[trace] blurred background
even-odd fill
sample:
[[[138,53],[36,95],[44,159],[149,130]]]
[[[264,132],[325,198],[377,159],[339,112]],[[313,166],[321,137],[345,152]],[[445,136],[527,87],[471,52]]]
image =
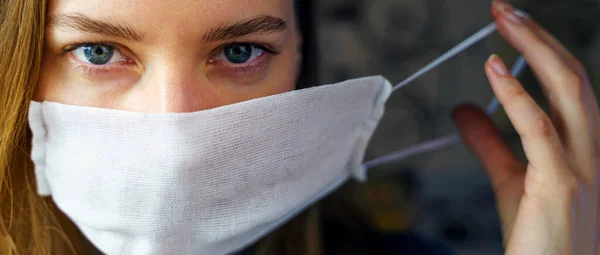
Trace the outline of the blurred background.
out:
[[[409,231],[441,241],[452,247],[460,254],[502,254],[500,229],[495,208],[494,196],[483,168],[461,143],[434,152],[423,154],[371,170],[367,184],[348,183],[333,196],[352,205],[379,231]],[[490,0],[323,0],[316,2],[320,85],[368,75],[383,75],[394,84],[399,82],[492,21],[489,12]],[[388,103],[385,116],[371,142],[367,160],[423,142],[455,131],[449,116],[453,107],[467,101],[484,107],[493,96],[483,71],[483,65],[489,54],[496,53],[510,66],[518,55],[498,34],[494,34],[394,94]],[[511,2],[517,7],[527,12],[566,45],[586,66],[596,92],[600,92],[600,0],[522,0]],[[501,108],[492,116],[508,141],[522,157],[519,139]],[[545,106],[544,99],[532,74],[526,69],[520,80],[537,100]]]

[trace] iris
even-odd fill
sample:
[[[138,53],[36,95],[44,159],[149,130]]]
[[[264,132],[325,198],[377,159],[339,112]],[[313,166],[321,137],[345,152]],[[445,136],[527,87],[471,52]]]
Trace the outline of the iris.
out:
[[[229,45],[224,48],[224,54],[228,61],[235,64],[241,64],[247,62],[252,56],[253,47],[252,44],[248,44],[246,43],[244,44],[235,44]]]
[[[85,57],[91,64],[98,65],[103,65],[109,62],[111,59],[114,53],[114,49],[111,47],[107,45],[101,45],[95,44],[97,45],[89,45],[83,46],[83,52]]]

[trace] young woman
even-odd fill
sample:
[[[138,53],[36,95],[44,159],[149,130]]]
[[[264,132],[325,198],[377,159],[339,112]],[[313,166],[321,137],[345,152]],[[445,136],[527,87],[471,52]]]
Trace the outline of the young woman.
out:
[[[5,0],[0,2],[0,251],[11,254],[91,254],[95,248],[87,242],[90,233],[80,233],[69,217],[59,210],[51,199],[38,196],[31,154],[32,138],[28,128],[27,115],[31,102],[52,102],[66,105],[146,113],[187,113],[200,111],[291,91],[313,85],[309,70],[311,66],[310,37],[298,12],[305,11],[309,1],[277,0],[238,1],[230,0],[139,1],[95,0]],[[501,34],[524,55],[543,85],[552,106],[551,116],[546,115],[509,73],[498,57],[492,56],[484,67],[493,89],[522,138],[529,163],[524,164],[516,160],[484,113],[472,107],[460,107],[453,116],[467,143],[489,171],[497,194],[507,253],[512,254],[598,254],[599,169],[597,160],[600,135],[600,117],[589,79],[580,63],[551,36],[530,19],[516,12],[504,2],[494,2],[492,12]],[[316,218],[306,217],[288,231],[297,239],[279,240],[272,236],[264,238],[279,249],[257,248],[256,252],[266,251],[278,254],[319,254],[325,244],[319,243],[318,227]]]

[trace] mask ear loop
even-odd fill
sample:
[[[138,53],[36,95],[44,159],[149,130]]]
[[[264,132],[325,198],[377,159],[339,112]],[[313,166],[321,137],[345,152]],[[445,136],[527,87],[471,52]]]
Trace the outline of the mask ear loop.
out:
[[[470,36],[462,42],[449,50],[421,69],[403,81],[393,87],[392,92],[394,92],[399,89],[407,85],[421,76],[431,70],[453,57],[465,50],[476,43],[487,37],[496,31],[496,25],[492,22],[474,34]]]
[[[389,154],[369,161],[363,164],[363,168],[368,169],[404,159],[415,155],[432,151],[438,150],[447,146],[455,144],[461,141],[460,136],[456,133],[424,142],[400,151],[394,152]],[[402,82],[394,86],[392,91],[395,91],[405,86],[427,72],[451,58],[455,56],[459,53],[488,36],[496,30],[495,24],[491,23],[442,55],[432,62],[418,71]],[[511,73],[518,78],[526,66],[526,61],[521,55],[511,68]],[[500,105],[496,97],[494,96],[486,108],[486,112],[489,116],[496,111]]]

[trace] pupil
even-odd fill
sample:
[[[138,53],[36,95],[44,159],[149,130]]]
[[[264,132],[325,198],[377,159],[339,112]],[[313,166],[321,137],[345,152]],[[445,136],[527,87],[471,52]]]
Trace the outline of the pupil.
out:
[[[224,50],[225,50],[225,57],[232,63],[239,64],[247,62],[251,57],[252,55],[252,45],[250,44],[233,44],[235,45],[226,46]]]
[[[88,45],[83,48],[84,54],[84,55],[89,62],[95,65],[102,65],[108,63],[112,57],[114,53],[114,49],[112,47],[105,45]]]

